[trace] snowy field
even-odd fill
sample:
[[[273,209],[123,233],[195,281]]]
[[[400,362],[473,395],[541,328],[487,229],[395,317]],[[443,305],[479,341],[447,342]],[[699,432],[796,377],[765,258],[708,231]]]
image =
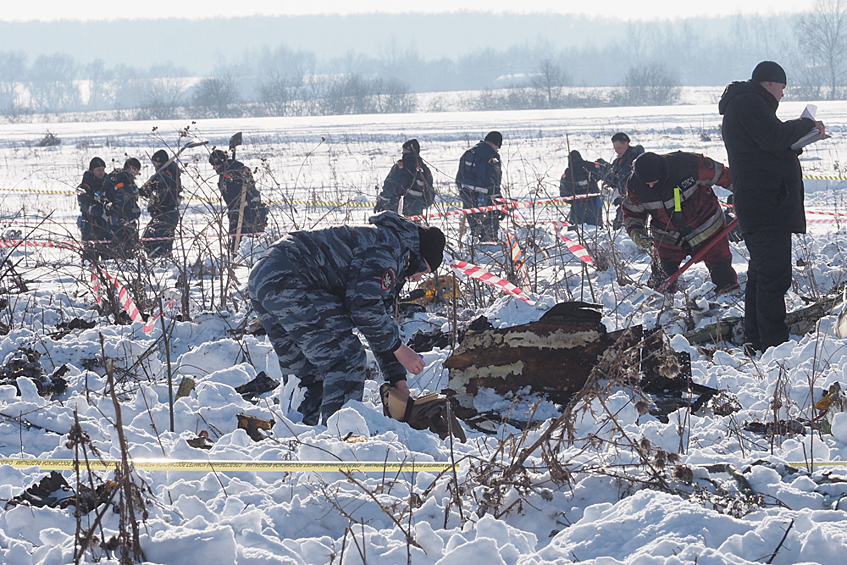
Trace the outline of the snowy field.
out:
[[[847,389],[847,342],[832,335],[839,306],[809,333],[751,359],[731,342],[693,346],[680,334],[744,312],[741,292],[715,299],[705,266],[696,264],[683,275],[681,289],[671,301],[645,287],[650,260],[624,235],[607,227],[566,232],[595,258],[587,269],[557,236],[551,221],[567,217],[567,203],[530,203],[556,197],[568,150],[577,149],[587,159],[614,159],[609,137],[621,130],[649,151],[694,150],[726,163],[716,104],[653,108],[629,108],[162,122],[7,124],[0,126],[0,226],[3,249],[0,322],[0,458],[72,459],[84,447],[89,458],[121,459],[121,443],[105,365],[112,364],[123,435],[132,458],[274,462],[403,462],[402,470],[373,472],[135,470],[130,477],[141,489],[139,541],[146,563],[168,565],[212,564],[541,565],[557,563],[634,564],[838,563],[847,546],[847,466],[847,413],[827,412],[828,435],[802,425],[819,415],[814,405],[834,382]],[[533,396],[480,394],[474,408],[512,416],[487,433],[466,425],[467,443],[449,442],[383,416],[378,396],[379,375],[366,383],[364,403],[349,403],[324,426],[301,425],[294,380],[249,402],[235,391],[262,371],[275,380],[283,378],[267,338],[240,334],[250,312],[245,292],[247,274],[258,253],[285,231],[337,224],[363,224],[404,139],[416,137],[436,180],[436,215],[455,207],[454,178],[460,154],[494,128],[503,133],[504,195],[522,204],[503,226],[514,233],[526,256],[533,305],[465,280],[457,318],[465,323],[483,313],[498,328],[534,321],[558,301],[581,300],[602,304],[606,329],[662,326],[674,350],[691,353],[693,381],[720,390],[721,403],[669,413],[667,423],[639,409],[637,393],[611,379],[576,406],[563,439],[562,406]],[[110,170],[131,155],[143,163],[141,182],[153,173],[148,156],[161,147],[172,149],[197,136],[210,144],[181,153],[184,214],[174,262],[105,262],[102,267],[126,286],[145,315],[167,310],[147,333],[142,321],[123,326],[98,312],[89,271],[75,250],[77,205],[74,192],[91,157],[101,156]],[[100,547],[129,524],[117,511],[121,494],[77,517],[73,506],[17,504],[23,492],[50,474],[45,468],[0,464],[0,564],[57,565],[68,563],[119,563],[120,553]],[[810,234],[794,237],[794,283],[787,299],[789,310],[802,308],[843,284],[846,235],[840,221],[847,194],[840,151],[847,115],[847,103],[819,102],[818,113],[833,137],[802,154]],[[272,211],[268,234],[243,242],[236,257],[222,261],[221,206],[207,152],[242,130],[238,158],[250,166]],[[448,234],[448,253],[507,278],[509,261],[503,248],[472,246],[456,215],[431,218]],[[44,398],[29,377],[8,378],[27,350],[39,354],[45,376],[61,372],[68,388]],[[428,368],[408,382],[416,394],[446,388],[448,347],[423,353]],[[402,325],[407,338],[417,329],[451,331],[451,314],[445,306],[431,306]],[[276,422],[264,440],[255,441],[236,423],[239,412]],[[103,486],[115,473],[61,472],[69,485]],[[169,394],[185,377],[195,380],[195,388],[169,411]],[[413,463],[457,462],[455,472],[414,471]],[[747,257],[744,244],[733,244],[733,263],[744,283]],[[784,434],[766,435],[750,424],[791,422]],[[91,442],[72,446],[67,435],[76,420]],[[785,102],[778,113],[785,120],[799,115],[805,103]],[[524,430],[512,426],[534,410],[533,425]],[[49,130],[62,145],[37,147]],[[92,328],[59,330],[79,318]],[[95,532],[88,550],[78,549],[87,532]],[[204,434],[210,450],[191,447]]]

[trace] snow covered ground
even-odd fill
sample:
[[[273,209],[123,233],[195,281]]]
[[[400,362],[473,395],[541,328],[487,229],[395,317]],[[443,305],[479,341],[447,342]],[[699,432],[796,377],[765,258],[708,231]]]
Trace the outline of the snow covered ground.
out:
[[[536,320],[556,302],[572,299],[600,302],[608,330],[636,324],[665,327],[674,349],[691,353],[693,381],[722,390],[722,405],[712,402],[696,413],[678,409],[664,422],[639,410],[633,389],[610,382],[575,408],[569,441],[557,420],[563,408],[543,399],[480,394],[475,408],[525,418],[530,408],[542,422],[525,431],[502,423],[489,435],[466,425],[467,443],[452,443],[383,416],[378,396],[379,377],[366,383],[364,402],[349,404],[323,427],[299,424],[293,381],[249,403],[234,390],[262,372],[281,380],[275,354],[265,338],[233,334],[249,312],[242,292],[254,255],[284,230],[364,221],[403,140],[416,136],[435,177],[442,212],[456,199],[452,181],[461,152],[493,128],[503,132],[504,193],[520,202],[555,197],[569,148],[612,161],[610,136],[621,129],[650,151],[692,150],[725,162],[716,105],[696,106],[201,121],[195,124],[158,122],[8,124],[0,126],[0,224],[8,257],[0,281],[6,304],[0,318],[10,331],[0,338],[0,359],[6,368],[23,347],[36,351],[48,376],[64,365],[67,390],[45,399],[25,376],[0,387],[0,458],[73,459],[67,435],[75,419],[105,458],[121,459],[120,444],[102,356],[114,361],[123,430],[132,457],[180,460],[405,462],[404,470],[378,473],[136,470],[133,477],[145,489],[140,544],[148,564],[494,564],[838,563],[847,546],[847,468],[808,462],[847,462],[847,413],[831,416],[832,435],[809,430],[772,437],[746,429],[744,424],[810,420],[817,415],[814,405],[834,382],[847,387],[845,340],[833,336],[834,315],[825,316],[812,332],[750,359],[732,342],[695,348],[680,333],[743,312],[740,294],[715,300],[703,265],[688,270],[672,305],[645,287],[650,262],[625,235],[604,229],[582,233],[590,252],[614,267],[586,269],[558,240],[549,222],[567,215],[567,204],[520,208],[511,226],[528,256],[535,306],[489,289],[466,290],[458,317],[466,321],[483,313],[499,328]],[[89,275],[74,252],[56,246],[77,237],[74,189],[95,154],[118,166],[130,155],[143,162],[142,180],[152,172],[148,158],[158,147],[175,147],[184,128],[211,143],[182,153],[185,213],[181,243],[190,272],[190,321],[180,321],[178,306],[165,314],[166,341],[159,322],[146,334],[142,322],[122,326],[98,314]],[[220,276],[215,177],[206,161],[211,145],[224,146],[235,131],[245,132],[238,156],[254,169],[264,198],[273,202],[270,235],[243,245],[231,276]],[[795,282],[787,298],[794,311],[843,282],[845,234],[837,215],[844,209],[847,181],[813,177],[806,181],[810,234],[794,238]],[[0,562],[12,565],[72,564],[78,525],[73,509],[8,504],[0,512]],[[105,268],[130,288],[136,301],[152,313],[181,291],[180,264],[157,263],[148,270],[105,263]],[[847,103],[819,102],[818,114],[834,138],[811,147],[801,158],[805,174],[814,177],[841,177],[840,148]],[[433,219],[448,235],[450,254],[505,276],[503,250],[468,247],[454,218]],[[0,499],[10,502],[50,473],[40,468],[0,465]],[[449,348],[424,353],[427,369],[409,382],[416,393],[444,389],[449,375],[442,365]],[[80,517],[79,527],[107,540],[119,531],[119,515],[104,505]],[[450,328],[450,313],[444,307],[419,314],[403,326],[408,338],[415,329]],[[239,412],[276,421],[267,438],[257,442],[236,425]],[[175,388],[186,376],[197,382],[193,392],[175,402],[171,433],[168,374]],[[458,462],[455,474],[411,470],[412,462]],[[119,556],[96,547],[85,552],[82,562],[118,562]],[[60,335],[56,327],[77,317],[97,325]],[[745,280],[746,249],[733,243],[734,267]],[[779,116],[797,117],[805,104],[784,103]],[[214,444],[210,451],[189,446],[203,431]],[[48,131],[63,141],[58,147],[35,147]],[[688,305],[712,301],[705,315]],[[94,486],[114,475],[98,471]],[[75,487],[76,474],[64,470],[65,479]]]

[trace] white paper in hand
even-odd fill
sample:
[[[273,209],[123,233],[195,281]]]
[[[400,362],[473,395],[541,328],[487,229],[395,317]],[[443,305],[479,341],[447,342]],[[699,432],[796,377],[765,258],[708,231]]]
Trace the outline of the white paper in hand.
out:
[[[816,113],[817,107],[813,104],[807,104],[807,105],[801,115],[801,118],[808,118],[812,120],[812,121],[816,121]]]

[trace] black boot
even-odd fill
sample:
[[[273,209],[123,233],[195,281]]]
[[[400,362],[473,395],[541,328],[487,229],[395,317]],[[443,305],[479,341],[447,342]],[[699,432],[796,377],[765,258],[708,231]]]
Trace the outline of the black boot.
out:
[[[736,290],[740,288],[737,281],[737,275],[732,266],[731,258],[717,263],[708,264],[707,267],[709,270],[712,282],[716,285],[715,293],[719,295]]]

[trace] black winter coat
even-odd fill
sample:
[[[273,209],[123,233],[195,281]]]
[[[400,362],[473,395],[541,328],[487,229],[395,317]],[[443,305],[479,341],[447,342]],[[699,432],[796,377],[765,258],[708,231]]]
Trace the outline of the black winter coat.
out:
[[[179,168],[175,162],[171,162],[161,170],[155,173],[140,189],[140,194],[148,200],[148,211],[153,218],[172,212],[178,209],[180,201],[181,184]]]
[[[136,222],[140,216],[141,211],[138,205],[138,188],[135,184],[135,177],[128,171],[121,169],[117,169],[105,177],[103,189],[107,200],[111,205],[111,212],[112,216],[123,222]]]
[[[102,190],[105,179],[97,179],[92,171],[85,171],[83,177],[82,181],[77,190],[77,196],[82,216],[89,222],[103,222],[104,209],[103,204],[104,195]]]
[[[797,152],[789,147],[814,128],[814,122],[806,117],[783,122],[775,116],[779,101],[757,81],[734,82],[727,86],[719,102],[719,112],[723,115],[722,132],[733,180],[735,209],[742,233],[770,231],[805,233],[806,228],[802,174]]]
[[[501,192],[502,169],[499,154],[490,144],[485,141],[481,141],[462,155],[456,178],[456,183],[459,188],[467,191],[483,193],[492,196],[499,196]]]
[[[261,196],[255,184],[251,171],[242,162],[235,160],[228,160],[224,170],[220,171],[218,185],[222,196],[230,212],[238,213],[241,205],[242,191],[246,190],[245,209],[251,209],[261,204]]]
[[[630,146],[623,155],[614,159],[605,180],[606,185],[618,189],[622,196],[625,192],[627,182],[632,172],[632,165],[635,159],[644,152],[644,148],[640,144],[635,146]]]

